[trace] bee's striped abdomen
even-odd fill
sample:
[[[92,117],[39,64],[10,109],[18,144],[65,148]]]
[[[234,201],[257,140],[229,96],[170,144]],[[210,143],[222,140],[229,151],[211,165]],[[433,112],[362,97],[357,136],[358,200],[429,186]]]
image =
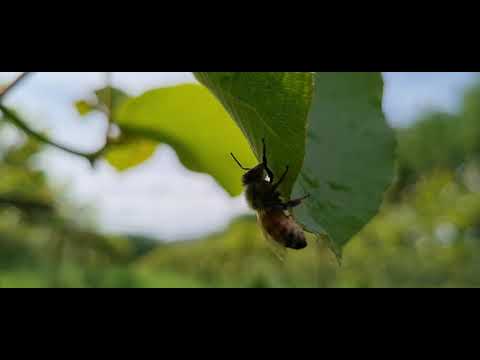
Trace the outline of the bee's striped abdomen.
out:
[[[281,210],[263,210],[260,215],[260,219],[261,223],[268,235],[270,235],[275,241],[288,248],[299,250],[308,247],[303,229],[297,224],[293,218],[288,216]]]

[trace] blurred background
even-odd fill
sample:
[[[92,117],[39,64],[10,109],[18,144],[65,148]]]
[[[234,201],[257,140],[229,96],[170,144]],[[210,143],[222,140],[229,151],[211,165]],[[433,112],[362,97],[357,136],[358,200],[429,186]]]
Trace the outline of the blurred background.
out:
[[[322,244],[312,243],[307,251],[290,255],[287,262],[281,263],[269,249],[243,197],[232,198],[209,176],[190,172],[181,165],[172,149],[163,145],[151,159],[137,168],[120,173],[103,161],[93,170],[87,161],[33,141],[0,118],[0,287],[480,287],[480,79],[476,73],[384,73],[385,85],[384,109],[398,136],[398,177],[388,193],[381,212],[346,248],[342,267]],[[106,118],[80,118],[73,103],[105,85],[105,73],[36,73],[12,91],[3,102],[22,114],[33,128],[45,132],[58,142],[83,151],[92,151],[101,148],[107,124]],[[194,81],[191,73],[113,73],[113,85],[136,96],[151,88]],[[0,85],[9,84],[19,73],[0,73]]]

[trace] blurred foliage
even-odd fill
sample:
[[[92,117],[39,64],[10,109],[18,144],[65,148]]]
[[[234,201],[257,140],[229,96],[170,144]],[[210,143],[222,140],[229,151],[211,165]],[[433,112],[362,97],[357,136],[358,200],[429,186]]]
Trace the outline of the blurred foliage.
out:
[[[436,112],[427,114],[418,119],[412,127],[398,129],[399,149],[399,169],[396,190],[401,192],[406,187],[413,184],[424,174],[438,168],[446,168],[458,171],[468,160],[478,160],[480,153],[480,84],[466,91],[459,112],[454,114]]]
[[[258,288],[273,287],[480,287],[480,89],[480,85],[467,92],[458,114],[431,113],[421,117],[412,127],[398,129],[399,155],[397,181],[379,215],[346,247],[343,263],[340,268],[324,243],[310,239],[310,246],[306,251],[290,253],[286,262],[280,262],[269,249],[253,216],[238,218],[224,231],[199,239],[169,244],[160,240],[131,236],[115,237],[99,235],[92,226],[80,225],[63,217],[58,204],[75,208],[74,204],[64,204],[60,190],[49,187],[45,174],[32,167],[32,160],[41,148],[31,141],[5,146],[1,142],[2,136],[0,127],[0,281],[0,287],[250,287]],[[84,217],[87,210],[78,210],[78,217]]]
[[[86,100],[80,100],[75,102],[75,106],[78,112],[81,116],[85,116],[93,112],[98,111],[106,113],[108,116],[111,109],[115,110],[124,102],[130,98],[128,94],[120,89],[112,87],[105,87],[94,92],[94,96],[90,99]]]
[[[109,144],[104,151],[104,159],[118,171],[126,171],[146,161],[154,155],[158,145],[157,141],[150,140],[144,137],[126,133],[121,134],[117,126],[113,121],[116,116],[116,112],[122,104],[131,98],[127,93],[117,88],[111,87],[105,87],[94,92],[92,99],[80,100],[74,104],[77,111],[80,115],[85,117],[95,112],[100,112],[106,116],[110,125],[107,136],[107,140]]]
[[[240,172],[228,153],[234,152],[248,164],[257,164],[254,156],[240,130],[235,125],[226,111],[206,88],[196,84],[187,84],[151,90],[137,97],[131,97],[120,90],[113,88],[107,88],[96,91],[94,100],[81,100],[75,104],[78,112],[82,115],[87,115],[94,111],[100,111],[108,115],[108,101],[112,102],[112,119],[120,132],[119,137],[111,140],[105,155],[106,160],[119,171],[126,170],[141,164],[153,155],[158,145],[168,144],[175,150],[182,164],[190,170],[209,174],[232,196],[240,195],[243,189],[240,180]]]
[[[75,222],[61,216],[62,212],[76,212],[81,216],[82,209],[75,209],[72,204],[70,211],[64,209],[68,204],[58,202],[63,200],[58,189],[51,188],[44,173],[34,168],[32,160],[41,149],[40,144],[30,139],[20,140],[15,143],[1,146],[0,159],[0,287],[29,285],[38,286],[65,286],[62,276],[63,267],[79,266],[79,269],[85,267],[94,269],[98,266],[112,263],[123,264],[131,260],[132,248],[128,242],[112,237],[105,237],[96,233],[92,227],[80,226]],[[0,139],[6,126],[0,117]],[[19,276],[18,284],[14,282],[17,272]]]

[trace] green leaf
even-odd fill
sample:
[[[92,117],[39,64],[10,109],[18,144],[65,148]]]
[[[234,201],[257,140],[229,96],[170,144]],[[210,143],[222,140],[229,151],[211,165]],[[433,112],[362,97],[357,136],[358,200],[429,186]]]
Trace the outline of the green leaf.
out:
[[[85,116],[95,111],[106,112],[108,113],[108,109],[111,107],[114,113],[117,108],[125,101],[130,97],[129,95],[122,90],[112,87],[105,87],[95,91],[95,100],[80,100],[75,102],[75,106],[78,112],[81,116]]]
[[[130,98],[130,96],[122,90],[112,87],[106,87],[96,91],[95,90],[95,94],[99,104],[106,106],[107,109],[111,107],[115,111],[122,103]]]
[[[154,141],[140,137],[122,133],[120,142],[109,145],[104,156],[105,160],[118,171],[126,171],[146,161],[155,153],[158,143]],[[75,103],[75,107],[81,116],[85,116],[95,111],[108,115],[111,105],[114,121],[117,112],[121,105],[131,97],[128,94],[118,88],[106,87],[95,91],[95,100],[80,100]]]
[[[199,81],[210,89],[226,108],[241,129],[248,140],[260,163],[262,156],[262,139],[265,138],[267,143],[269,164],[278,179],[284,171],[288,164],[290,168],[289,175],[280,190],[285,198],[289,198],[294,183],[303,165],[305,145],[307,116],[311,103],[313,88],[313,73],[287,72],[198,72],[194,75]],[[252,167],[257,164],[239,157],[246,167]]]
[[[343,246],[369,222],[377,213],[382,203],[385,191],[392,182],[394,173],[394,163],[395,141],[393,132],[387,123],[382,110],[383,81],[380,73],[316,73],[314,98],[309,118],[308,136],[305,161],[299,177],[294,188],[293,195],[297,198],[309,193],[312,197],[294,211],[296,218],[308,231],[321,235],[327,235],[331,240],[333,249],[339,254]]]
[[[115,118],[123,133],[130,135],[139,136],[172,146],[176,151],[181,161],[189,170],[210,174],[233,196],[240,195],[242,191],[242,185],[240,179],[241,173],[229,154],[233,152],[246,163],[254,163],[255,159],[244,136],[222,106],[206,88],[195,84],[183,85],[152,90],[136,98],[132,98],[123,103],[118,110]]]
[[[122,140],[121,144],[116,144],[108,148],[105,157],[109,164],[119,171],[126,171],[148,160],[156,151],[158,143],[151,140],[137,137],[129,138]]]

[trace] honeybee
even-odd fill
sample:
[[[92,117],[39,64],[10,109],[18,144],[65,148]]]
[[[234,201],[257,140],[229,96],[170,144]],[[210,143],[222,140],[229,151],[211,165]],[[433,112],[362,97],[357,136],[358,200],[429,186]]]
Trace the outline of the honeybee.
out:
[[[253,168],[247,168],[242,165],[232,152],[231,155],[240,168],[246,172],[242,179],[246,192],[246,196],[249,206],[257,212],[259,223],[267,239],[285,248],[300,250],[308,246],[303,228],[297,223],[289,211],[290,210],[300,205],[309,195],[296,199],[285,202],[281,200],[281,195],[278,191],[279,186],[283,183],[287,176],[290,168],[287,166],[285,171],[278,181],[275,182],[273,171],[268,167],[267,153],[265,140],[263,138],[263,162]]]

